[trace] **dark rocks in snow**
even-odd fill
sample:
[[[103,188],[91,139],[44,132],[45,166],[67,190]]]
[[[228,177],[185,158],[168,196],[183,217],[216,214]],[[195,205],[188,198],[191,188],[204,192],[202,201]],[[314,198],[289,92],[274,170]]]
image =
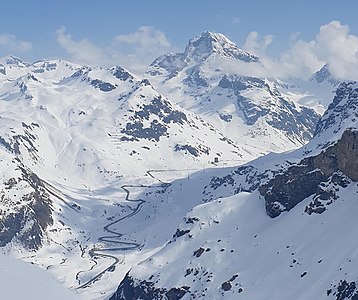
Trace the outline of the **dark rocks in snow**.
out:
[[[227,291],[231,290],[232,286],[233,288],[232,282],[239,276],[236,274],[234,275],[228,280],[222,283],[221,288],[223,291]],[[238,292],[241,293],[243,290],[241,287]]]
[[[200,257],[205,251],[205,249],[201,247],[200,248],[195,251],[194,250],[193,256],[198,257]]]
[[[313,74],[313,75],[310,79],[310,81],[320,83],[327,82],[334,86],[337,86],[339,83],[339,81],[334,78],[329,69],[329,65],[327,64],[325,64],[322,68]]]
[[[220,113],[219,115],[220,119],[228,123],[232,121],[232,117],[234,117],[230,114],[228,114]]]
[[[199,220],[199,218],[195,217],[191,217],[187,218],[185,223],[188,224],[194,224],[194,222],[198,222]]]
[[[220,81],[218,86],[224,89],[229,89],[236,96],[236,103],[239,109],[244,114],[244,120],[247,125],[254,125],[261,117],[267,117],[267,123],[274,128],[284,131],[288,136],[296,136],[303,141],[308,141],[312,136],[319,118],[319,116],[311,109],[304,107],[297,109],[295,105],[284,98],[279,91],[271,87],[262,79],[254,77],[233,75],[224,75]],[[261,103],[257,103],[251,99],[242,95],[242,92],[251,88],[256,88],[268,91],[269,94],[275,102],[275,104]]]
[[[139,110],[135,112],[132,118],[132,122],[127,123],[125,128],[121,132],[127,135],[120,138],[125,141],[138,141],[141,139],[145,139],[159,141],[161,137],[166,136],[168,128],[170,123],[183,124],[187,121],[187,116],[182,112],[174,109],[168,101],[159,96],[151,100],[150,103],[142,105]],[[148,120],[151,116],[156,118],[152,120],[149,127],[144,127],[143,120]]]
[[[195,157],[197,157],[201,155],[199,154],[204,154],[209,155],[210,151],[210,148],[204,145],[200,144],[196,147],[186,144],[184,145],[176,144],[174,148],[174,151],[184,151]]]
[[[156,120],[154,120],[150,123],[150,127],[144,127],[142,123],[140,122],[128,123],[126,124],[126,128],[120,132],[124,133],[130,137],[125,136],[121,137],[122,142],[123,141],[138,141],[142,139],[154,140],[158,142],[161,137],[165,135],[167,131],[167,127],[165,125],[161,124]]]
[[[187,65],[185,61],[185,59],[183,53],[171,54],[173,53],[169,53],[161,56],[155,60],[153,62],[150,66],[150,68],[147,73],[153,76],[160,75],[162,75],[161,69],[163,69],[168,72],[168,79],[169,79],[175,76]]]
[[[309,215],[313,213],[319,214],[323,213],[326,209],[328,205],[332,204],[338,197],[336,193],[340,187],[345,188],[349,185],[350,181],[346,176],[340,173],[334,173],[327,181],[320,184],[316,193],[313,198],[312,202],[311,202],[306,206],[305,211]]]
[[[225,291],[229,291],[232,287],[232,286],[231,282],[227,281],[227,282],[222,283],[221,288]]]
[[[217,86],[222,87],[220,88],[235,90],[233,91],[238,92],[254,87],[263,88],[266,86],[264,80],[255,77],[243,76],[234,76],[224,75]]]
[[[176,144],[174,148],[175,151],[185,151],[195,157],[198,157],[199,155],[199,154],[198,150],[194,147],[190,145],[182,145]]]
[[[122,81],[131,80],[135,79],[134,78],[130,73],[121,67],[120,66],[116,66],[110,69],[111,73],[112,71],[113,76]]]
[[[204,76],[201,75],[201,72],[200,67],[196,66],[187,70],[186,73],[187,76],[183,81],[184,84],[191,87],[209,87],[209,84],[207,80]]]
[[[22,121],[23,133],[21,134],[16,134],[5,139],[5,138],[0,136],[0,145],[4,146],[8,151],[16,155],[21,155],[21,147],[25,148],[29,155],[36,161],[37,159],[37,154],[38,150],[35,145],[35,142],[37,138],[35,134],[31,132],[35,127],[39,127],[39,125],[35,123],[28,125]]]
[[[4,65],[0,64],[0,74],[5,75],[6,75],[6,69]]]
[[[318,186],[325,178],[323,174],[320,170],[316,170],[311,166],[303,165],[290,167],[284,174],[276,175],[269,183],[264,185],[259,188],[261,195],[263,195],[265,199],[265,205],[267,214],[273,218],[278,216],[284,211],[288,211],[298,204],[304,199],[316,192]]]
[[[57,69],[57,63],[53,62],[44,61],[41,65],[38,65],[34,70],[33,68],[32,72],[37,73],[44,73],[46,71],[52,71]]]
[[[104,92],[108,92],[114,90],[116,87],[113,85],[107,82],[102,81],[97,79],[93,79],[90,84],[94,87],[99,89]]]
[[[348,282],[345,280],[340,280],[340,282],[335,286],[327,291],[327,296],[331,295],[335,296],[335,300],[358,300],[358,296],[357,283],[355,282]]]
[[[190,232],[190,230],[182,230],[178,228],[177,229],[177,230],[173,236],[173,238],[178,238]]]
[[[189,291],[189,287],[185,286],[178,288],[173,287],[168,290],[164,288],[156,288],[153,282],[142,280],[144,281],[140,281],[133,279],[128,273],[119,286],[116,292],[111,296],[109,300],[159,300],[163,299],[174,300],[178,300],[182,298]]]

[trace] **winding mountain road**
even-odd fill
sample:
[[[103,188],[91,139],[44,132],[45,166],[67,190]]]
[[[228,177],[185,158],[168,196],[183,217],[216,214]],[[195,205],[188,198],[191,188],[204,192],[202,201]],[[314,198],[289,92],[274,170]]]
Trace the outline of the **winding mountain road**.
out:
[[[146,172],[150,177],[159,182],[159,185],[124,185],[120,187],[126,192],[125,200],[133,203],[137,203],[136,207],[128,214],[104,226],[103,230],[110,235],[103,236],[99,237],[98,242],[108,242],[113,243],[118,245],[116,247],[104,248],[97,248],[95,247],[88,251],[91,257],[97,256],[98,257],[110,258],[114,260],[112,264],[84,283],[80,285],[77,289],[81,289],[86,288],[98,280],[107,272],[113,271],[117,264],[123,263],[123,259],[121,259],[116,256],[107,253],[110,252],[133,250],[139,248],[144,245],[138,243],[132,242],[126,242],[120,240],[123,234],[112,229],[110,227],[124,220],[132,217],[139,213],[143,204],[147,202],[143,199],[131,200],[130,197],[130,193],[129,188],[167,188],[172,184],[159,179],[155,177],[152,173],[169,172],[175,172],[192,171],[198,169],[189,169],[177,170],[171,169],[173,170],[149,170]]]
[[[132,250],[140,248],[142,245],[138,243],[132,242],[126,242],[120,240],[123,234],[112,229],[110,227],[124,220],[132,217],[137,214],[141,210],[142,206],[146,201],[141,199],[135,200],[130,200],[130,192],[128,188],[164,188],[170,186],[170,184],[160,181],[160,185],[151,186],[143,185],[124,185],[120,187],[126,192],[125,202],[126,201],[137,203],[136,207],[128,214],[110,223],[103,227],[104,231],[111,235],[101,236],[98,240],[101,242],[108,242],[117,244],[119,246],[108,248],[92,248],[89,252],[91,257],[97,256],[106,258],[110,258],[114,260],[112,264],[86,282],[80,285],[77,289],[85,288],[89,286],[93,283],[100,279],[105,273],[114,269],[116,265],[123,262],[123,260],[114,255],[108,254],[108,252],[121,251]],[[150,174],[150,170],[146,173]],[[151,174],[150,177],[155,178]]]

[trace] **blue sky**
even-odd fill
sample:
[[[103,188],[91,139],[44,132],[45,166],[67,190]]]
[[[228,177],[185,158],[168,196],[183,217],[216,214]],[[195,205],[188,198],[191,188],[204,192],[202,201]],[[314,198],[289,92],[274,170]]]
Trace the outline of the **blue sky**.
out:
[[[257,40],[256,47],[265,48],[265,55],[277,59],[288,51],[299,40],[308,42],[315,40],[321,26],[337,19],[343,25],[349,26],[349,35],[358,35],[358,19],[356,15],[358,5],[357,1],[309,0],[290,1],[276,0],[268,1],[214,0],[149,1],[139,0],[135,1],[105,0],[101,1],[65,0],[36,0],[32,1],[18,0],[15,5],[9,1],[2,3],[2,16],[0,20],[0,57],[12,53],[28,61],[32,61],[43,58],[65,58],[75,60],[82,63],[107,64],[118,62],[128,67],[133,66],[133,70],[139,70],[158,55],[168,51],[182,51],[190,38],[206,30],[223,33],[241,47],[245,46],[248,36]]]

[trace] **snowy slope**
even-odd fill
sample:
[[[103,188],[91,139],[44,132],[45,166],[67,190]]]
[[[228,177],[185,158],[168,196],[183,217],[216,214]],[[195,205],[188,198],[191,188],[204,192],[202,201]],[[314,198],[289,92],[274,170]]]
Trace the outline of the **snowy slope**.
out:
[[[337,79],[334,78],[329,69],[329,65],[325,64],[323,67],[316,72],[307,80],[295,78],[290,79],[285,82],[281,82],[278,86],[281,93],[287,97],[300,104],[314,109],[318,113],[322,115],[328,107],[331,102],[337,88],[340,83]]]
[[[45,272],[29,264],[11,258],[7,256],[1,255],[0,258],[0,279],[1,295],[2,299],[18,299],[41,300],[56,299],[60,300],[67,299],[69,300],[74,299],[80,299],[79,297],[67,290],[48,276]]]
[[[354,299],[358,296],[357,275],[357,242],[353,237],[356,224],[355,214],[358,173],[358,155],[357,148],[358,142],[357,123],[355,119],[358,90],[356,83],[341,83],[332,104],[318,125],[314,139],[303,148],[290,153],[267,155],[241,167],[206,171],[193,174],[190,179],[179,180],[173,183],[162,196],[163,200],[174,195],[173,202],[184,200],[189,193],[198,202],[209,202],[196,207],[183,217],[181,224],[173,231],[171,237],[162,249],[131,269],[111,299],[161,299],[165,297],[172,299],[289,299]]]
[[[311,138],[318,116],[314,110],[292,101],[289,92],[282,94],[277,80],[273,79],[252,77],[253,69],[262,67],[259,58],[240,49],[231,41],[223,35],[218,33],[206,32],[190,40],[183,53],[167,54],[160,57],[153,62],[146,73],[148,78],[161,93],[172,99],[181,106],[198,114],[218,128],[237,142],[245,141],[248,145],[257,145],[257,139],[260,139],[260,146],[263,152],[279,152],[296,148],[304,144]]]

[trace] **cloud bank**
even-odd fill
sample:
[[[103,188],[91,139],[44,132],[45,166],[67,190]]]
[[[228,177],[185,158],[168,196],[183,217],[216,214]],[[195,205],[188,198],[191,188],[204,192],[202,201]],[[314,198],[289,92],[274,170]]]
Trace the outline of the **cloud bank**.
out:
[[[293,77],[308,78],[325,64],[329,64],[332,75],[338,79],[353,80],[358,80],[358,37],[350,32],[349,26],[342,24],[338,21],[333,21],[320,27],[318,32],[313,40],[307,41],[299,38],[299,33],[293,33],[290,38],[291,46],[278,57],[270,57],[267,53],[267,48],[275,42],[273,35],[262,36],[257,32],[250,32],[243,47],[246,51],[259,56],[262,64],[244,68],[247,75],[266,77],[276,76],[284,79]],[[151,26],[142,26],[135,31],[127,34],[120,34],[116,36],[105,46],[100,47],[87,39],[76,40],[62,27],[57,30],[57,40],[61,47],[66,50],[70,59],[79,63],[104,66],[117,65],[123,66],[135,73],[139,74],[143,73],[151,62],[160,55],[169,52],[178,51],[171,43],[163,32]],[[0,45],[6,44],[25,49],[31,47],[29,43],[18,41],[12,36],[0,36]],[[242,70],[242,65],[230,63],[230,67],[234,72],[236,68]]]
[[[275,76],[284,78],[291,77],[307,78],[310,76],[325,64],[328,63],[332,74],[336,79],[351,80],[358,80],[358,37],[350,33],[350,29],[348,25],[343,25],[338,21],[333,21],[329,23],[321,26],[314,39],[310,41],[306,41],[298,38],[300,34],[294,33],[291,37],[291,47],[278,58],[272,58],[266,54],[266,49],[273,41],[273,36],[271,35],[260,37],[257,32],[251,32],[248,36],[244,45],[244,49],[259,56],[264,65],[264,70],[262,68],[257,72],[263,73],[267,75],[272,74]]]
[[[12,51],[19,52],[24,52],[32,49],[32,44],[29,42],[20,40],[14,35],[4,33],[6,34],[0,34],[0,45],[2,48],[6,48],[9,52],[14,52]]]
[[[144,72],[152,61],[158,56],[174,49],[163,32],[150,26],[142,26],[136,31],[125,35],[123,34],[115,36],[111,42],[106,47],[100,47],[87,39],[75,40],[67,31],[65,27],[62,27],[57,30],[57,41],[62,48],[68,53],[70,59],[78,63],[99,66],[105,66],[120,65],[135,73],[140,74]]]

